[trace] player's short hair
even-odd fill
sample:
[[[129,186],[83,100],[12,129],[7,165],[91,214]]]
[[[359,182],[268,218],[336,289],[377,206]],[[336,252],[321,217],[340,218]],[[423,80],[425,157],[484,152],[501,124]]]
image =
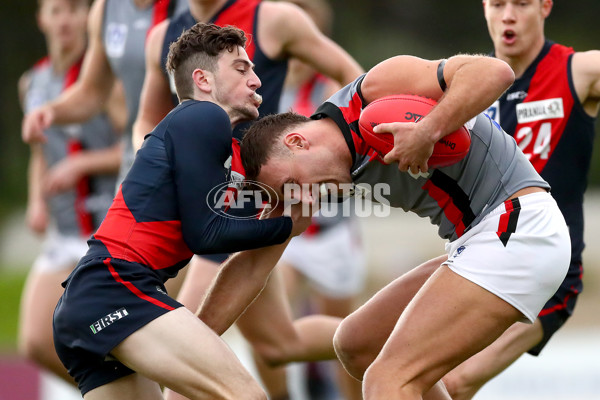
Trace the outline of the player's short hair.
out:
[[[272,156],[284,151],[282,146],[277,145],[278,139],[285,133],[289,132],[300,125],[311,121],[311,119],[302,115],[292,112],[268,115],[253,123],[245,132],[241,145],[241,157],[247,180],[255,180],[259,174],[262,166],[266,164]]]
[[[245,47],[247,39],[243,31],[233,26],[221,27],[213,24],[197,23],[189,29],[183,32],[177,40],[170,45],[166,64],[168,72],[173,74],[176,91],[179,99],[192,98],[194,85],[191,78],[194,70],[198,68],[212,72],[216,71],[218,59],[222,52],[227,51],[232,52],[238,47]]]

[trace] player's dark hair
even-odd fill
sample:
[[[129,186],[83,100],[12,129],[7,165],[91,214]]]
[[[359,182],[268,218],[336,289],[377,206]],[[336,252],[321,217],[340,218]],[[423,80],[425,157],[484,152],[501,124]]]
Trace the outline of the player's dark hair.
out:
[[[241,145],[241,157],[247,180],[255,180],[259,174],[262,166],[272,157],[275,152],[275,145],[281,136],[301,124],[311,121],[311,119],[299,114],[292,112],[287,112],[279,114],[269,115],[253,123],[245,132]]]
[[[213,24],[197,23],[189,29],[184,31],[178,39],[170,45],[166,64],[168,72],[173,74],[177,94],[180,100],[193,97],[193,88],[192,73],[196,68],[215,72],[219,55],[225,51],[232,52],[238,47],[246,47],[246,37],[243,31],[233,26],[221,27]]]

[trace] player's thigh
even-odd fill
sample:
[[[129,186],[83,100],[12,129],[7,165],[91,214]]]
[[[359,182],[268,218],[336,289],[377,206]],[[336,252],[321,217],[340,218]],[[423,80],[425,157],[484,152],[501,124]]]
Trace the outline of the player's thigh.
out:
[[[523,314],[514,307],[497,296],[452,271],[445,265],[436,270],[403,312],[390,337],[375,361],[370,367],[365,379],[381,380],[386,378],[405,383],[412,382],[421,390],[427,389],[441,378],[451,369],[487,346],[495,340],[512,324],[523,318]]]
[[[61,284],[68,276],[72,269],[71,267],[50,271],[44,271],[32,269],[29,274],[22,294],[20,312],[20,336],[24,335],[31,338],[33,336],[47,336],[50,344],[52,341],[52,314],[60,297],[64,290]]]
[[[154,382],[139,374],[135,373],[121,378],[108,384],[96,388],[86,393],[83,397],[86,400],[104,400],[109,399],[132,400],[137,400],[141,399],[148,400],[162,400],[163,398],[161,389],[158,383]]]
[[[242,393],[242,388],[246,388],[249,393],[256,391],[258,386],[225,342],[185,307],[180,307],[155,319],[131,335],[112,350],[111,354],[128,367],[149,378],[177,392],[192,398],[217,398],[217,394],[229,394],[224,398],[234,398]]]
[[[364,352],[370,349],[375,357],[389,336],[403,311],[416,293],[447,257],[443,255],[422,264],[399,277],[379,291],[364,304],[344,319],[336,335],[336,340],[342,347],[359,349]]]
[[[193,312],[197,310],[203,297],[217,273],[218,272],[219,264],[215,262],[199,256],[194,256],[186,268],[187,269],[185,278],[178,293],[177,300]]]

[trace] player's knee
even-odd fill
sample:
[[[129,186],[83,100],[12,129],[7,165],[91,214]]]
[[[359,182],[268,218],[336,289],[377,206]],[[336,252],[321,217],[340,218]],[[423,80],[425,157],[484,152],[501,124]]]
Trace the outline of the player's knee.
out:
[[[352,329],[348,327],[344,320],[340,325],[336,331],[333,341],[335,351],[340,361],[349,374],[355,378],[361,380],[367,368],[374,358],[365,346],[358,341],[356,335],[352,335]]]
[[[51,339],[35,333],[26,333],[21,334],[18,341],[18,350],[20,354],[26,358],[41,364],[44,364],[49,357],[49,353],[54,351],[54,346]]]

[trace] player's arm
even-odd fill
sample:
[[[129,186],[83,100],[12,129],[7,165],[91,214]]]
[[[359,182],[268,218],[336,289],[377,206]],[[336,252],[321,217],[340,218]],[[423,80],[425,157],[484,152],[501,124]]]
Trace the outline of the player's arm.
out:
[[[27,225],[34,233],[41,234],[45,232],[49,218],[48,209],[44,193],[43,186],[46,169],[46,161],[43,152],[42,145],[38,143],[30,144],[30,157],[28,167],[28,190],[26,214],[26,221]]]
[[[231,126],[227,114],[217,105],[195,104],[179,111],[169,122],[169,131],[165,136],[165,143],[173,168],[183,238],[190,249],[196,254],[227,253],[283,243],[292,233],[292,220],[287,217],[270,218],[265,220],[228,218],[215,211],[218,206],[212,199],[221,197],[215,193],[215,188],[223,187],[225,182],[224,162],[231,153]]]
[[[172,98],[168,80],[161,66],[161,58],[162,48],[169,20],[165,20],[151,30],[147,39],[145,50],[145,58],[146,72],[142,89],[140,96],[140,102],[137,117],[133,126],[133,145],[135,150],[140,148],[146,135],[156,126],[173,107]]]
[[[483,56],[459,55],[450,58],[442,65],[440,60],[432,61],[410,56],[399,56],[388,59],[373,67],[367,74],[361,86],[363,97],[367,103],[384,96],[394,94],[415,94],[436,99],[438,103],[427,116],[417,124],[401,123],[381,124],[373,130],[377,132],[393,132],[395,141],[395,148],[384,157],[387,163],[398,161],[400,169],[404,171],[410,168],[413,173],[428,171],[427,161],[433,150],[433,145],[441,138],[459,128],[472,118],[487,109],[514,81],[514,72],[505,62],[495,58]]]
[[[296,5],[284,2],[263,2],[261,6],[261,12],[265,16],[260,20],[264,27],[265,34],[261,35],[261,42],[263,47],[274,48],[277,56],[284,56],[296,58],[315,68],[319,72],[333,79],[343,86],[348,83],[364,72],[362,68],[345,50],[321,32],[311,18],[300,8]]]
[[[26,116],[23,122],[22,136],[25,142],[45,141],[43,130],[53,124],[63,124],[84,122],[103,110],[103,103],[108,99],[114,80],[114,76],[106,55],[101,36],[105,0],[99,0],[94,2],[91,8],[88,21],[89,42],[81,72],[77,82],[70,87],[56,99],[33,111]]]
[[[572,76],[576,92],[586,112],[592,116],[597,116],[600,108],[600,50],[594,50],[590,51],[574,53],[572,61]]]
[[[239,317],[261,292],[265,285],[272,270],[279,260],[289,241],[288,239],[284,244],[236,253],[223,264],[208,291],[197,312],[198,317],[219,335],[223,334]]]
[[[48,170],[44,182],[44,190],[46,194],[52,195],[74,188],[82,177],[87,176],[113,174],[117,173],[120,165],[122,148],[121,144],[118,142],[111,146],[103,149],[81,151],[63,159]]]

